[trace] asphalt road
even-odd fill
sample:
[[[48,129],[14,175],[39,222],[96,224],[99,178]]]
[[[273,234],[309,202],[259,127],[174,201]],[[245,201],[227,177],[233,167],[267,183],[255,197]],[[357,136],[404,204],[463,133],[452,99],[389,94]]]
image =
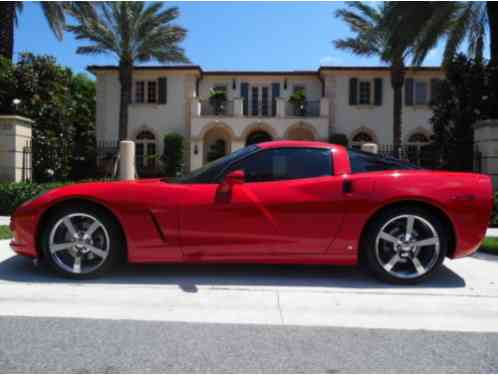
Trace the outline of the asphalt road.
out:
[[[67,371],[87,372],[138,371],[213,372],[217,371],[254,372],[270,371],[315,372],[374,371],[498,372],[498,262],[495,257],[482,256],[447,262],[441,273],[425,284],[413,287],[393,287],[375,281],[357,269],[348,267],[259,266],[253,265],[206,265],[124,266],[116,272],[98,280],[74,282],[59,278],[43,268],[35,268],[25,259],[12,254],[4,241],[0,241],[0,372]]]

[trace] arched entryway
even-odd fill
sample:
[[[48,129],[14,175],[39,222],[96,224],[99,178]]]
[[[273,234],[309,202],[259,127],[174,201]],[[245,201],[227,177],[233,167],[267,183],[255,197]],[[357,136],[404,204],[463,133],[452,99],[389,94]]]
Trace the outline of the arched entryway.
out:
[[[263,130],[255,130],[248,135],[246,139],[246,146],[259,143],[271,141],[273,140],[272,136],[267,132]]]
[[[371,130],[366,128],[361,128],[354,132],[352,137],[351,138],[351,144],[353,148],[361,148],[361,146],[365,143],[378,143],[376,142],[376,138],[375,136]]]
[[[231,136],[229,132],[223,127],[214,127],[207,131],[204,136],[204,155],[203,159],[204,163],[213,161],[226,155],[231,152]]]
[[[285,138],[291,140],[314,141],[316,138],[315,134],[313,130],[309,125],[302,124],[299,124],[292,126],[288,129],[286,133]]]

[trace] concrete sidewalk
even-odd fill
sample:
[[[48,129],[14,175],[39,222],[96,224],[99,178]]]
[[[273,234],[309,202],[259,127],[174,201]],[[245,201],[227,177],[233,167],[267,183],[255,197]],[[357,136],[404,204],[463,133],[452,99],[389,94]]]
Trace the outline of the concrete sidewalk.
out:
[[[10,221],[10,217],[8,216],[0,216],[0,225],[9,225]]]

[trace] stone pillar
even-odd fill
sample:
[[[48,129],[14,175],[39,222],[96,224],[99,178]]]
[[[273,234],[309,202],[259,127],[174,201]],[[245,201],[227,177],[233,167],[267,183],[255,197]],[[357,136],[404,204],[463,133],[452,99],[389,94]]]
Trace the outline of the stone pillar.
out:
[[[498,190],[498,119],[480,121],[474,124],[474,141],[475,147],[474,149],[477,157],[475,157],[474,168],[476,172],[488,174],[492,177],[494,190]]]
[[[201,104],[199,98],[196,97],[191,99],[191,114],[193,117],[197,117],[201,116]]]
[[[277,117],[286,117],[286,101],[284,98],[278,97],[280,98],[276,98],[276,107]]]
[[[119,164],[119,180],[134,180],[136,175],[135,162],[135,144],[133,141],[126,140],[120,141],[119,150],[119,155],[120,159]]]
[[[322,97],[320,100],[320,117],[328,117],[329,115],[329,99],[325,97]]]
[[[233,113],[235,117],[243,117],[243,98],[234,98],[233,103],[234,107],[233,108]]]
[[[32,128],[33,121],[24,117],[12,115],[0,115],[0,182],[11,182],[30,181],[32,177],[32,159],[31,150]]]

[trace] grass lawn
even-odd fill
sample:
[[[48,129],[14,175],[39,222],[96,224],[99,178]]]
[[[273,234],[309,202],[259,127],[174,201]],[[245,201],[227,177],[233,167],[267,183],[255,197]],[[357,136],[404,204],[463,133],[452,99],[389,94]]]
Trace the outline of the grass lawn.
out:
[[[481,246],[480,251],[481,251],[493,254],[498,255],[498,237],[486,237]]]
[[[10,226],[4,225],[0,225],[0,240],[9,239],[12,237],[9,227]]]

